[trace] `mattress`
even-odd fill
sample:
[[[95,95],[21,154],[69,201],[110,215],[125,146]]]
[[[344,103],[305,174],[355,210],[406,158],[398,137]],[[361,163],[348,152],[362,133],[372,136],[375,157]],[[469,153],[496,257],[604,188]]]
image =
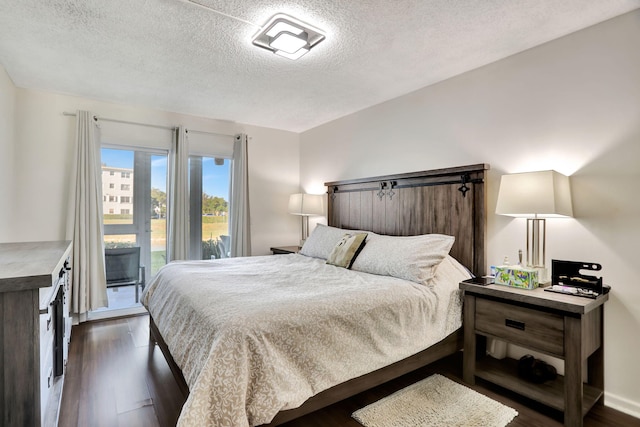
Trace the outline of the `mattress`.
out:
[[[286,255],[223,259],[211,261],[191,261],[173,262],[163,267],[145,290],[142,301],[151,314],[175,361],[182,371],[190,391],[178,421],[178,426],[253,426],[269,423],[279,411],[298,407],[310,397],[333,386],[368,373],[417,353],[440,341],[461,326],[462,302],[458,282],[469,277],[469,272],[451,257],[447,257],[438,267],[434,278],[425,284],[349,270],[326,264],[324,260],[294,254]]]

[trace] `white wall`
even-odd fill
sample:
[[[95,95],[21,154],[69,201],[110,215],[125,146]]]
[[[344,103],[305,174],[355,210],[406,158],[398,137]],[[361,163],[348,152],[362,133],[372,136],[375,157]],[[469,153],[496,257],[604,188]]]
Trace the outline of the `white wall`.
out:
[[[0,64],[0,202],[0,241],[2,241],[2,236],[8,233],[12,226],[12,210],[11,206],[14,200],[13,170],[15,137],[14,132],[14,110],[16,94],[16,90],[11,80],[2,66]]]
[[[605,362],[606,404],[640,416],[640,365],[637,361],[640,347],[640,287],[636,279],[637,246],[640,241],[640,63],[640,11],[635,11],[525,52],[321,126],[301,134],[301,184],[303,188],[315,187],[321,182],[480,163],[492,164],[488,182],[488,210],[494,213],[500,174],[553,169],[571,176],[575,219],[548,221],[548,257],[602,263],[604,280],[614,288],[605,309]],[[490,214],[488,218],[488,263],[500,263],[506,254],[513,260],[524,245],[525,225],[523,220]]]
[[[300,225],[299,218],[288,213],[288,199],[290,194],[299,192],[299,134],[252,126],[245,126],[245,133],[250,136],[249,147],[249,172],[252,251],[253,255],[262,255],[271,254],[269,248],[274,246],[293,245],[297,244],[300,238]]]
[[[181,124],[190,129],[232,134],[243,132],[251,137],[249,144],[250,199],[252,218],[252,254],[268,254],[270,245],[298,241],[298,229],[290,224],[286,201],[282,202],[285,194],[298,191],[299,179],[299,134],[257,127],[249,127],[241,124],[142,108],[114,104],[83,98],[25,89],[15,89],[11,82],[5,83],[6,75],[1,67],[0,82],[3,93],[1,108],[10,114],[12,101],[5,101],[4,90],[15,93],[15,113],[13,121],[8,120],[8,131],[0,135],[9,152],[13,150],[14,161],[7,165],[8,172],[1,172],[7,179],[0,180],[0,195],[9,195],[13,188],[19,189],[10,197],[0,199],[14,201],[7,204],[13,220],[0,223],[0,241],[28,241],[61,239],[65,236],[67,201],[69,195],[70,163],[73,157],[72,144],[75,137],[75,117],[64,116],[62,112],[74,112],[78,110],[89,110],[103,117],[169,126]],[[15,130],[15,137],[10,136],[12,126]],[[8,162],[0,158],[0,166]]]

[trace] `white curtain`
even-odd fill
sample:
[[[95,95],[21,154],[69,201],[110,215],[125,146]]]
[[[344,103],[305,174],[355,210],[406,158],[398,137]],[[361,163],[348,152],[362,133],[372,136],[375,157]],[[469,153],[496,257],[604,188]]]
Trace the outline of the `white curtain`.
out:
[[[67,237],[73,242],[72,275],[72,311],[78,314],[81,319],[85,318],[87,312],[108,305],[104,260],[104,254],[102,220],[103,213],[102,206],[101,175],[99,144],[99,130],[90,111],[77,111],[75,159],[73,163],[71,175],[71,192],[68,212]]]
[[[248,173],[248,149],[247,151],[248,139],[246,134],[235,135],[231,176],[231,188],[230,203],[231,207],[230,218],[231,257],[246,256],[251,256],[250,227],[249,190]]]
[[[176,131],[170,155],[170,165],[169,172],[170,176],[169,207],[168,219],[169,223],[168,250],[168,261],[188,259],[189,237],[189,199],[188,176],[188,164],[189,150],[187,132],[181,125]]]

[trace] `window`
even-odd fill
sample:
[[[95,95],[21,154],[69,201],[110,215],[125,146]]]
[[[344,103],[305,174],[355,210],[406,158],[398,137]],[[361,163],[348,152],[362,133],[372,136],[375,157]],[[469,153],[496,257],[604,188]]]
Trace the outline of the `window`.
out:
[[[112,176],[116,175],[115,174],[115,171],[109,171],[109,175]]]
[[[147,282],[166,261],[166,211],[167,155],[166,151],[149,149],[127,149],[101,148],[103,169],[103,191],[115,180],[116,188],[120,188],[122,195],[108,195],[103,207],[104,216],[103,221],[106,247],[139,246],[141,250],[141,264],[145,265]],[[119,177],[104,172],[105,168],[120,170]],[[120,179],[132,179],[130,184],[120,184]],[[119,200],[118,206],[109,205]]]
[[[201,156],[189,156],[189,165],[190,211],[190,243],[189,258],[194,259],[208,259],[228,257],[230,251],[229,228],[229,205],[230,171],[231,160],[227,159]]]
[[[110,189],[114,189],[115,188],[115,184],[114,183],[110,183],[109,186]]]

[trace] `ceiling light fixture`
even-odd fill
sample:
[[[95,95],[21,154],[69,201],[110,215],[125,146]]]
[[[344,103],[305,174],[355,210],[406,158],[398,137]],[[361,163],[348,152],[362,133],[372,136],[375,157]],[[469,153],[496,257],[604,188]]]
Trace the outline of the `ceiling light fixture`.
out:
[[[277,14],[270,19],[260,31],[256,34],[252,40],[254,45],[270,51],[286,58],[295,60],[307,53],[308,51],[326,38],[322,31],[312,26],[285,14]]]

